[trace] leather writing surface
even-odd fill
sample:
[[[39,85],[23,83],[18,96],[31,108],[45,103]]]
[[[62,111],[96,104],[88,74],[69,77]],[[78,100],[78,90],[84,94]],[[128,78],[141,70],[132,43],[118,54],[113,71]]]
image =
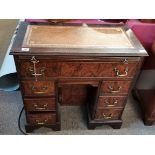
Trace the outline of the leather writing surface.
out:
[[[29,25],[23,42],[23,47],[35,47],[56,48],[134,48],[130,41],[128,39],[125,33],[121,27],[99,27],[79,26],[43,26]]]

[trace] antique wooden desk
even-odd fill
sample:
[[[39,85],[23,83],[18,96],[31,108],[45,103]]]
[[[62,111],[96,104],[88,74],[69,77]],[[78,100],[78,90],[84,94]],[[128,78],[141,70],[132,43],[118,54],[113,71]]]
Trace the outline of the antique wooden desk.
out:
[[[28,25],[23,22],[20,26],[14,43],[11,52],[14,56],[23,99],[24,106],[26,111],[26,115],[27,123],[25,127],[27,132],[30,132],[34,129],[43,126],[49,127],[55,130],[60,130],[60,113],[61,115],[60,106],[65,105],[83,105],[87,107],[88,123],[88,128],[93,130],[96,126],[106,124],[110,125],[114,128],[120,128],[122,124],[121,116],[125,106],[126,100],[134,80],[138,74],[140,69],[143,57],[148,55],[130,29],[122,26],[108,26],[102,25],[98,26],[92,25],[62,25]]]

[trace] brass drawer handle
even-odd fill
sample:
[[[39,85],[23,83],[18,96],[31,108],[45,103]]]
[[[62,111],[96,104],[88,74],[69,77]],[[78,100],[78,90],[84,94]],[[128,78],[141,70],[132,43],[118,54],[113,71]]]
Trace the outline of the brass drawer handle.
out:
[[[117,90],[114,90],[114,88],[110,86],[109,87],[110,93],[119,93],[122,87],[120,85]]]
[[[46,86],[41,87],[41,89],[44,91],[36,91],[35,92],[36,88],[35,86],[32,86],[32,90],[34,94],[43,94],[47,93],[48,87]]]
[[[120,73],[119,69],[115,68],[114,69],[116,76],[120,77],[124,77],[128,75],[128,68],[127,66],[124,70],[125,73],[123,74]]]
[[[41,122],[38,120],[36,120],[36,123],[39,125],[44,125],[47,121],[48,120],[44,120],[43,122]]]
[[[123,62],[123,64],[128,64],[128,60],[126,59],[124,59]]]
[[[36,110],[46,110],[47,106],[47,104],[44,104],[43,107],[38,107],[38,105],[36,103],[34,106]]]
[[[118,100],[116,100],[111,103],[106,100],[105,103],[106,103],[108,107],[112,107],[116,105],[118,102]]]
[[[37,92],[32,92],[35,94],[39,94],[37,95],[41,94],[45,94],[47,92],[43,91],[39,91]]]
[[[111,119],[113,115],[114,114],[110,113],[109,116],[106,116],[103,112],[103,115],[104,119]]]

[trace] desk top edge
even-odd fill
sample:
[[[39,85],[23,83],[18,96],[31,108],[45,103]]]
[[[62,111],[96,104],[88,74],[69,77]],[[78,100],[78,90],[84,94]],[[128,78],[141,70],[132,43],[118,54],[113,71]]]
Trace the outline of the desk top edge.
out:
[[[37,25],[35,24],[29,24],[25,22],[21,22],[16,36],[12,46],[10,54],[13,55],[26,55],[24,54],[32,55],[30,54],[35,55],[35,54],[39,55],[75,55],[80,56],[78,55],[101,56],[122,56],[123,54],[123,50],[125,50],[124,56],[145,56],[149,55],[147,53],[133,33],[130,29],[123,25],[103,25],[105,24],[99,25],[93,25],[87,24],[88,26],[93,27],[117,27],[123,29],[125,32],[130,31],[130,34],[126,34],[128,38],[132,43],[134,48],[129,48],[122,49],[116,48],[101,48],[97,49],[81,48],[73,48],[75,49],[70,48],[69,51],[74,51],[73,53],[71,52],[65,53],[62,51],[67,49],[69,48],[64,49],[60,48],[43,48],[39,47],[39,48],[34,47],[30,48],[24,47],[24,50],[23,47],[23,42],[27,28],[28,25]],[[82,26],[82,24],[59,24],[57,25],[51,25],[54,26]],[[43,25],[49,26],[51,24],[40,24]],[[56,52],[49,52],[50,50],[54,51],[58,51]],[[82,51],[85,51],[83,54]],[[81,53],[79,52],[80,50],[81,52]]]

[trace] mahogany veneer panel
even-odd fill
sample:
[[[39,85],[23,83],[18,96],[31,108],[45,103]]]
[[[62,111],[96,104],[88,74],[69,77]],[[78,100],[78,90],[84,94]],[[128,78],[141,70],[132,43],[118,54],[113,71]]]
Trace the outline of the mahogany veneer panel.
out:
[[[33,111],[55,111],[56,109],[56,105],[55,100],[57,99],[53,98],[49,98],[45,97],[47,98],[25,98],[24,101],[25,106],[26,110],[30,112]]]
[[[100,96],[99,99],[97,107],[100,108],[123,108],[125,103],[126,97],[127,96]]]
[[[61,89],[62,95],[61,93],[62,99],[61,104],[64,105],[83,105],[87,103],[88,93],[88,86],[86,85],[77,85],[73,84],[75,85],[71,84],[73,85],[63,85]]]
[[[27,117],[27,121],[29,125],[46,125],[50,124],[48,125],[55,123],[56,123],[56,113],[41,113],[37,114],[27,114],[26,119]]]
[[[131,61],[127,59],[120,59],[120,61],[116,62],[113,60],[114,61],[104,62],[90,62],[86,61],[80,62],[59,62],[43,59],[38,59],[36,58],[39,62],[35,64],[36,68],[36,72],[42,74],[42,75],[37,77],[40,79],[52,77],[104,77],[123,78],[118,76],[115,70],[115,67],[119,72],[119,74],[125,74],[125,70],[127,69],[127,73],[126,78],[131,78],[133,77],[138,66],[138,60],[132,61]],[[35,76],[31,75],[34,73],[30,70],[33,70],[33,64],[30,59],[20,59],[22,60],[18,60],[19,69],[19,73],[21,78],[32,78]],[[127,63],[124,63],[125,60],[127,60]]]
[[[95,119],[109,120],[114,119],[119,119],[122,113],[122,109],[98,109],[96,112]]]
[[[55,94],[55,87],[54,82],[48,81],[23,81],[21,85],[23,90],[23,94],[26,96],[45,96],[50,95],[50,96]]]
[[[128,94],[129,89],[131,85],[131,81],[104,81],[101,88],[101,95],[108,94],[116,95],[117,93],[117,95],[122,94]]]

